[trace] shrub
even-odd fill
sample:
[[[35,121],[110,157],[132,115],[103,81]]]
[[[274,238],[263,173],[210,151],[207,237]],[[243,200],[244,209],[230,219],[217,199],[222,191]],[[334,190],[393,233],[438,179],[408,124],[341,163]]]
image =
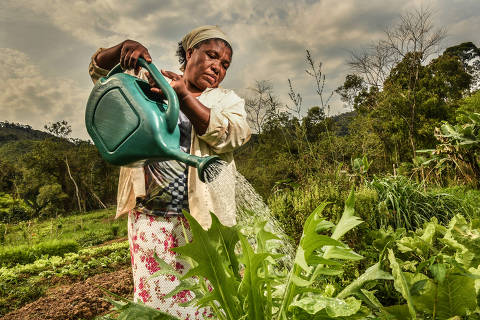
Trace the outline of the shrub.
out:
[[[100,244],[106,241],[114,239],[115,236],[111,233],[105,233],[105,234],[92,231],[88,231],[80,238],[77,241],[80,246],[84,248],[87,247]]]
[[[0,221],[7,223],[22,221],[28,220],[31,216],[32,213],[32,209],[26,205],[22,199],[13,198],[10,194],[0,193]]]
[[[377,210],[377,214],[375,215],[376,227],[386,227],[390,225],[395,228],[404,228],[408,230],[413,230],[422,226],[432,218],[436,217],[440,223],[446,224],[455,214],[463,214],[468,216],[469,214],[461,200],[450,194],[444,192],[432,191],[427,191],[423,185],[412,181],[403,176],[390,176],[382,178],[376,178],[370,183],[370,187],[377,191],[379,199]]]
[[[23,264],[32,263],[43,255],[54,256],[59,256],[63,257],[66,253],[72,252],[76,252],[79,250],[79,246],[77,242],[73,240],[67,240],[61,241],[56,240],[48,242],[43,242],[32,246],[24,245],[12,247],[0,248],[0,266],[5,267],[11,267],[17,264]]]

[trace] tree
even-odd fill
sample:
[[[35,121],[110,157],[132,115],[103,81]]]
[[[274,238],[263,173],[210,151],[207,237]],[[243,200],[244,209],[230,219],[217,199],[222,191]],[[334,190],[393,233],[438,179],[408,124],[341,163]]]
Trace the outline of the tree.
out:
[[[443,55],[433,60],[426,66],[420,65],[420,57],[415,53],[411,53],[391,70],[389,77],[385,80],[382,91],[378,94],[375,107],[369,114],[376,120],[374,127],[378,134],[385,143],[389,153],[393,155],[393,161],[398,163],[415,159],[417,146],[424,148],[434,148],[435,141],[433,131],[440,121],[451,120],[458,101],[469,88],[471,77],[464,71],[458,58],[447,55]],[[412,74],[411,69],[416,63],[418,67],[416,73]]]
[[[39,192],[37,196],[37,204],[41,207],[40,214],[43,216],[55,216],[55,217],[64,212],[64,200],[68,198],[67,194],[62,191],[62,187],[57,183],[49,185],[45,185],[39,188]]]
[[[406,13],[400,16],[400,20],[398,24],[392,27],[387,28],[384,32],[384,38],[373,45],[368,49],[365,49],[359,53],[352,52],[349,64],[353,70],[365,79],[366,83],[370,86],[376,86],[380,88],[395,66],[410,54],[415,53],[419,63],[415,60],[408,59],[413,63],[410,72],[415,76],[418,72],[418,66],[425,63],[434,54],[438,53],[439,46],[446,35],[445,29],[441,28],[434,28],[432,21],[432,10],[420,8]]]
[[[63,120],[52,123],[47,124],[49,125],[44,125],[44,127],[47,131],[56,136],[62,138],[68,138],[69,135],[72,131],[71,126],[67,124],[69,123],[67,121]]]
[[[471,42],[466,42],[461,44],[447,48],[444,54],[458,57],[462,63],[464,69],[472,78],[470,89],[471,93],[480,89],[480,49]]]
[[[267,119],[277,112],[280,105],[278,98],[274,95],[272,86],[270,82],[265,80],[256,80],[253,88],[249,88],[253,93],[253,95],[246,98],[245,101],[245,107],[247,114],[247,119],[249,123],[258,134],[260,134]]]
[[[367,92],[368,88],[363,79],[363,78],[358,75],[354,74],[348,74],[345,79],[343,85],[336,88],[335,93],[339,94],[343,102],[349,107],[353,110],[358,108],[358,105],[361,100],[358,98],[363,94]]]

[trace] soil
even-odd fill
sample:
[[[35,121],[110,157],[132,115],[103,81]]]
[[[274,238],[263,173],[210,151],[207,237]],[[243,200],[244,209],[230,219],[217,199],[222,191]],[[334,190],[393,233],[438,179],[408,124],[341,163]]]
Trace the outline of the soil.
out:
[[[48,290],[47,295],[27,305],[4,316],[1,320],[39,320],[50,319],[48,320],[92,319],[97,316],[107,313],[112,307],[110,303],[104,300],[105,293],[96,286],[101,287],[121,296],[131,299],[133,295],[133,280],[130,266],[114,272],[95,275],[83,281],[71,284],[63,284]]]

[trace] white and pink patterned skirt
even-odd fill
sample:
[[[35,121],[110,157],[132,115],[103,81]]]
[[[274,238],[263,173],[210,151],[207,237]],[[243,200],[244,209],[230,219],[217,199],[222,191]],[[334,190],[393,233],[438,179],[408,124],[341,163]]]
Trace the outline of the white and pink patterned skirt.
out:
[[[188,222],[184,217],[164,217],[149,215],[133,210],[128,215],[128,235],[130,247],[134,286],[134,301],[141,301],[149,306],[170,314],[181,319],[190,320],[213,318],[213,315],[209,308],[200,308],[193,306],[183,307],[178,304],[186,302],[193,298],[193,292],[186,290],[182,291],[170,298],[163,298],[166,294],[172,291],[179,283],[175,276],[163,275],[149,279],[151,275],[160,269],[154,258],[154,253],[177,270],[182,275],[186,273],[190,266],[186,261],[179,259],[178,255],[169,249],[176,247],[186,245],[182,222],[190,242],[192,237]]]

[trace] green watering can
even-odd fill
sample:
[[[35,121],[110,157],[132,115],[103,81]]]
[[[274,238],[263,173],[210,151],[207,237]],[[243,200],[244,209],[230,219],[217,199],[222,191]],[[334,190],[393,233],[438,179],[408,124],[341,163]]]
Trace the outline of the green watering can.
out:
[[[124,73],[120,65],[115,66],[106,77],[102,77],[95,85],[87,102],[85,118],[87,130],[102,157],[108,162],[115,165],[127,165],[142,160],[177,160],[196,167],[201,180],[205,182],[206,168],[220,159],[216,156],[200,157],[183,152],[180,148],[180,132],[178,127],[179,103],[175,92],[153,64],[148,64],[144,59],[138,58],[138,64],[149,72],[168,100],[168,105],[161,101],[151,92],[149,83],[136,77]]]

